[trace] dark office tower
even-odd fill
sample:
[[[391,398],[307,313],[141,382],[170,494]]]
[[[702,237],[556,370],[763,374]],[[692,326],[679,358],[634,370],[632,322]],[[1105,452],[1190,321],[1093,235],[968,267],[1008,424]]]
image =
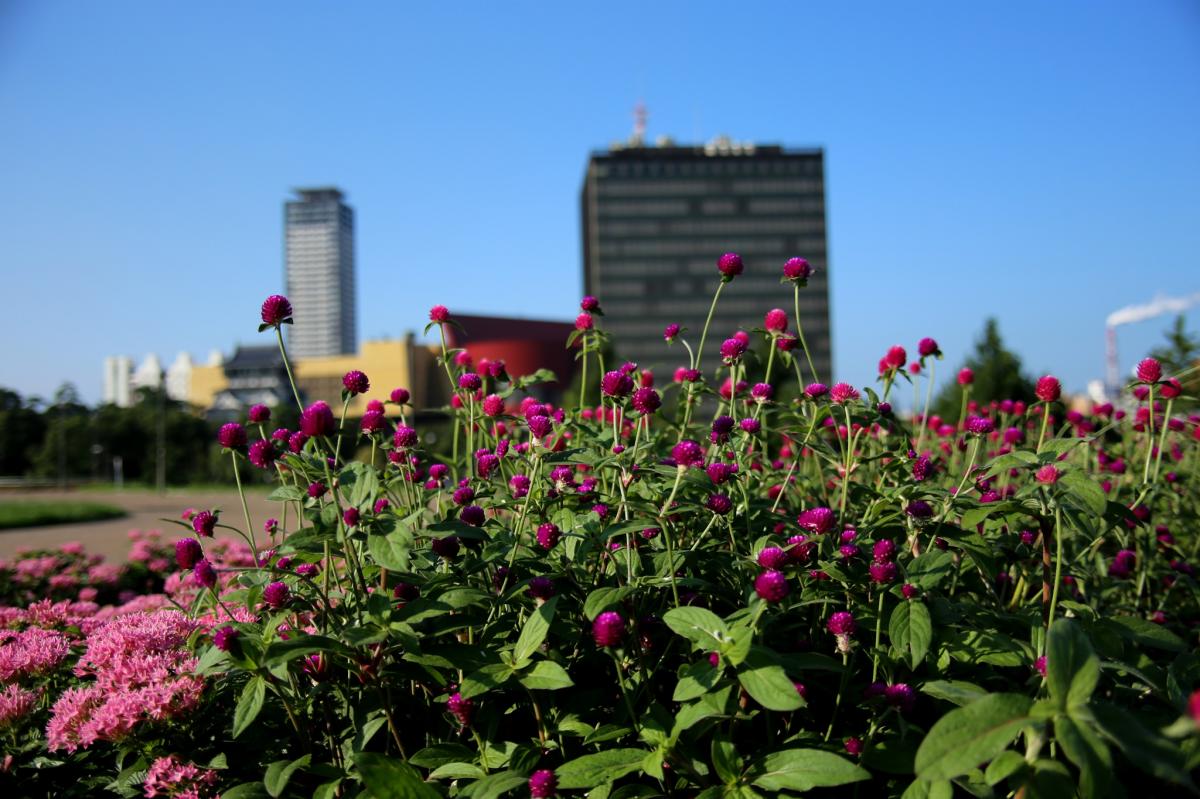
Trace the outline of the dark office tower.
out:
[[[765,312],[778,306],[793,316],[793,286],[780,283],[784,263],[793,256],[805,257],[817,270],[800,295],[800,311],[815,367],[823,381],[830,378],[831,353],[827,277],[823,151],[735,144],[721,138],[706,146],[632,146],[591,155],[582,195],[585,292],[600,299],[604,312],[601,324],[614,335],[617,357],[660,369],[686,364],[687,354],[678,344],[669,349],[661,337],[664,325],[675,322],[687,328],[687,340],[696,347],[720,276],[716,264],[723,252],[740,253],[746,270],[724,289],[710,327],[703,358],[706,371],[718,365],[720,343],[739,329],[762,328]]]
[[[335,188],[296,189],[299,200],[286,202],[285,210],[286,292],[293,306],[295,324],[289,328],[289,353],[297,359],[356,353],[356,313],[353,209],[343,202],[343,194]]]

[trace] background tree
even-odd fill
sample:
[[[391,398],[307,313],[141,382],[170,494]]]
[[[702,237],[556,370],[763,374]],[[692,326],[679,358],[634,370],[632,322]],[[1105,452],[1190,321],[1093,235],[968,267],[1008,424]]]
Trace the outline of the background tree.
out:
[[[974,372],[974,381],[971,391],[971,398],[982,403],[998,400],[1009,399],[1030,402],[1035,399],[1034,382],[1024,374],[1019,356],[1007,349],[1002,340],[996,318],[989,317],[985,322],[983,331],[975,343],[975,349],[963,364]],[[936,396],[931,411],[948,420],[957,421],[961,402],[961,388],[956,380],[950,379]]]
[[[34,454],[40,446],[45,434],[45,423],[36,406],[37,400],[23,399],[18,393],[0,387],[0,475],[11,476],[23,476],[30,471]]]
[[[1178,315],[1172,325],[1165,333],[1166,343],[1152,350],[1150,356],[1159,360],[1163,367],[1165,376],[1177,376],[1183,385],[1185,397],[1176,400],[1176,407],[1194,407],[1197,403],[1195,397],[1200,396],[1200,358],[1200,337],[1186,330],[1186,321],[1184,315]]]

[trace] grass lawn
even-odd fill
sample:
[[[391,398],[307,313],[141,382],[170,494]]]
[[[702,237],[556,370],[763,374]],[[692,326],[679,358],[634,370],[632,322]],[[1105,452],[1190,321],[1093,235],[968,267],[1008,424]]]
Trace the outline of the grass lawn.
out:
[[[117,506],[95,502],[67,501],[34,501],[26,500],[8,501],[0,500],[0,530],[6,529],[90,521],[117,518],[127,515],[125,511]]]

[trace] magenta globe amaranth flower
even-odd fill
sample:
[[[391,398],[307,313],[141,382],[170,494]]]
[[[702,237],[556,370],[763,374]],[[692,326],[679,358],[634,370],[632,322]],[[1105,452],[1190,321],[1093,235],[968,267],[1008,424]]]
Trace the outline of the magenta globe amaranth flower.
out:
[[[725,253],[718,259],[717,266],[722,278],[723,282],[729,282],[744,271],[744,266],[741,256],[735,253]]]
[[[898,573],[898,569],[895,563],[891,561],[873,561],[869,568],[869,573],[871,581],[881,585],[893,582],[897,579]]]
[[[359,523],[361,515],[359,509],[355,507],[347,507],[343,514],[343,523],[348,527],[353,527]]]
[[[787,330],[788,324],[788,316],[786,311],[778,308],[770,309],[765,315],[764,320],[764,328],[769,332],[775,335],[783,333]]]
[[[618,645],[624,637],[625,631],[625,621],[619,613],[612,611],[608,611],[598,615],[593,623],[592,632],[595,643],[602,648],[612,647]]]
[[[845,383],[836,383],[830,390],[830,397],[833,402],[839,404],[844,404],[860,398],[860,393],[850,385]]]
[[[544,549],[549,550],[553,548],[559,541],[561,533],[560,529],[553,523],[547,522],[538,527],[536,533],[536,538],[538,545]]]
[[[776,603],[781,601],[790,593],[786,575],[780,571],[774,570],[767,570],[762,572],[755,578],[754,588],[758,596],[768,603]]]
[[[197,534],[206,537],[212,537],[218,520],[218,515],[208,511],[201,511],[194,515],[191,520],[193,529]]]
[[[906,514],[916,520],[922,520],[929,519],[933,514],[933,510],[930,504],[923,500],[911,500],[907,505],[905,509]]]
[[[794,257],[786,261],[783,267],[783,274],[785,279],[801,286],[806,285],[808,280],[813,274],[814,270],[810,263],[805,259],[800,257]]]
[[[918,350],[919,354],[922,359],[932,356],[941,356],[941,352],[938,344],[936,340],[929,337],[924,337],[918,343]]]
[[[393,436],[393,443],[396,449],[403,450],[411,449],[417,445],[418,441],[417,431],[411,427],[404,425],[398,425]]]
[[[905,348],[896,344],[888,350],[884,358],[884,362],[889,369],[897,370],[903,368],[907,361],[907,354]]]
[[[738,472],[736,464],[732,464],[721,461],[715,461],[707,467],[706,472],[711,481],[715,485],[719,485],[725,482]]]
[[[459,516],[460,520],[469,525],[479,527],[483,525],[485,520],[485,513],[482,507],[475,505],[467,505],[461,509]]]
[[[292,306],[286,297],[279,295],[271,295],[264,300],[261,307],[261,318],[264,325],[278,328],[283,324],[290,323],[293,312]]]
[[[815,400],[829,393],[829,388],[825,384],[819,383],[811,383],[805,387],[804,392],[807,397]]]
[[[593,329],[594,325],[594,321],[593,317],[590,313],[584,312],[577,315],[574,325],[576,330],[581,331],[587,331]]]
[[[470,726],[475,709],[475,705],[471,699],[462,697],[461,693],[455,692],[449,698],[447,702],[447,709],[463,727]]]
[[[192,569],[195,565],[203,556],[203,550],[199,541],[193,538],[185,538],[178,541],[175,546],[176,562],[179,568],[185,570]]]
[[[395,404],[400,405],[408,404],[411,396],[409,391],[404,388],[394,388],[390,394],[390,401]]]
[[[788,564],[789,560],[789,555],[782,548],[775,546],[771,546],[761,549],[756,558],[756,562],[765,569],[778,571]]]
[[[994,423],[987,417],[971,415],[966,419],[965,424],[966,431],[972,434],[982,436],[990,434],[994,429]]]
[[[267,585],[263,591],[263,600],[271,607],[277,609],[281,608],[287,605],[291,598],[290,590],[286,584],[278,580]]]
[[[1053,402],[1059,400],[1061,396],[1061,385],[1058,379],[1050,375],[1045,375],[1038,379],[1035,388],[1035,393],[1039,400],[1046,402]]]
[[[326,493],[327,489],[324,483],[317,481],[313,481],[307,488],[307,493],[310,498],[314,499],[318,499]]]
[[[542,769],[534,772],[530,777],[528,781],[531,799],[550,799],[556,795],[557,783],[555,775],[553,771],[546,769]]]
[[[733,504],[730,498],[722,494],[713,494],[706,500],[706,508],[718,515],[726,515],[732,510]]]
[[[353,395],[358,395],[366,393],[370,387],[369,379],[366,374],[359,370],[351,370],[346,373],[343,378],[343,385],[346,391]]]
[[[449,321],[450,317],[450,313],[447,307],[443,305],[434,305],[429,312],[429,318],[432,322],[440,324]]]
[[[211,562],[207,558],[203,558],[195,563],[192,570],[194,579],[201,587],[210,589],[215,586],[217,579],[217,574]]]
[[[482,379],[477,373],[471,372],[467,372],[459,376],[458,381],[459,388],[468,392],[474,392],[479,390],[482,385]]]
[[[238,630],[232,626],[226,625],[216,630],[213,634],[212,638],[214,646],[219,650],[228,652],[232,648],[234,641],[238,638],[239,634]]]
[[[267,469],[271,468],[278,456],[277,452],[272,441],[268,439],[260,439],[251,444],[248,453],[248,458],[251,463],[258,468]]]
[[[687,468],[701,464],[704,459],[704,450],[696,441],[689,439],[683,439],[673,447],[671,455],[678,468]]]
[[[761,430],[761,422],[751,417],[743,418],[739,423],[739,427],[748,434],[753,436],[758,434]]]
[[[333,413],[329,405],[323,401],[317,401],[308,406],[301,414],[300,425],[301,432],[306,436],[311,437],[330,435],[335,431],[335,422]]]
[[[680,325],[672,323],[665,326],[663,335],[665,340],[669,343],[673,342],[680,333],[681,329]]]
[[[263,404],[255,404],[248,409],[248,420],[253,423],[264,423],[270,420],[271,416],[270,408]]]
[[[878,562],[884,562],[893,560],[897,552],[897,548],[894,542],[889,539],[881,539],[874,543],[872,551],[873,559]]]
[[[1116,555],[1108,570],[1109,576],[1119,579],[1125,579],[1131,576],[1136,567],[1136,553],[1131,550],[1120,550]]]
[[[1046,485],[1054,485],[1063,473],[1052,464],[1045,464],[1036,471],[1035,478],[1037,482]]]
[[[964,367],[957,373],[957,381],[959,385],[965,387],[974,383],[974,371],[968,367]]]
[[[386,419],[383,412],[375,410],[366,411],[360,421],[360,428],[363,433],[368,435],[381,432],[385,429],[386,423]]]
[[[555,584],[551,578],[543,576],[539,576],[530,579],[527,590],[528,595],[537,600],[544,601],[548,600],[556,594]]]
[[[911,712],[915,706],[916,702],[916,695],[911,686],[905,683],[898,683],[887,686],[884,692],[884,699],[891,705],[903,713]]]
[[[232,422],[221,426],[218,433],[217,439],[220,446],[226,449],[238,450],[244,447],[247,442],[247,435],[244,427],[240,424]]]
[[[827,621],[827,628],[835,637],[837,644],[837,651],[845,655],[851,651],[851,643],[850,639],[856,629],[856,623],[852,614],[847,611],[840,611],[832,614]]]
[[[600,312],[600,305],[599,301],[595,296],[587,295],[582,298],[580,302],[580,307],[582,311],[589,312]]]
[[[816,507],[802,512],[797,518],[797,525],[813,534],[823,534],[833,529],[836,522],[835,514],[829,507]]]
[[[647,387],[636,389],[632,395],[631,404],[634,410],[643,415],[649,415],[654,413],[660,407],[662,402],[661,397],[655,389]]]
[[[1152,357],[1147,357],[1138,363],[1136,369],[1136,375],[1138,380],[1142,382],[1151,384],[1159,382],[1162,378],[1162,368],[1160,362],[1156,359]]]
[[[615,398],[619,398],[627,396],[633,390],[633,382],[629,375],[623,371],[617,370],[607,372],[602,378],[601,385],[603,393],[607,396]]]
[[[436,538],[431,541],[431,547],[433,552],[440,557],[446,560],[453,560],[459,552],[460,548],[460,543],[457,536],[447,536],[440,538]]]
[[[748,345],[738,338],[731,338],[724,341],[720,348],[720,353],[725,363],[728,364],[737,363],[748,349]]]

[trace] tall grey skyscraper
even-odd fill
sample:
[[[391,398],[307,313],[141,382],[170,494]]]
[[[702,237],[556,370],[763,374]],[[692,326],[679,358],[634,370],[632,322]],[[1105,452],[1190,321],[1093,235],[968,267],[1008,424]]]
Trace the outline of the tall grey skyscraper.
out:
[[[746,272],[726,286],[714,314],[703,357],[708,367],[716,366],[720,344],[737,330],[763,326],[763,314],[774,306],[792,310],[792,286],[780,285],[783,263],[793,256],[805,257],[817,270],[800,294],[800,313],[816,370],[823,381],[830,376],[831,353],[827,274],[823,150],[737,144],[720,138],[705,146],[643,146],[639,143],[591,155],[582,194],[584,273],[585,293],[597,296],[604,306],[603,327],[613,334],[617,357],[648,367],[671,367],[686,362],[685,353],[667,348],[661,334],[667,322],[686,326],[693,345],[698,341],[719,276],[715,263],[724,252],[740,253]]]
[[[285,204],[286,293],[293,306],[295,323],[288,331],[290,354],[298,358],[317,357],[353,353],[357,350],[354,239],[354,210],[343,202],[343,193],[335,187],[296,189],[297,199]]]

